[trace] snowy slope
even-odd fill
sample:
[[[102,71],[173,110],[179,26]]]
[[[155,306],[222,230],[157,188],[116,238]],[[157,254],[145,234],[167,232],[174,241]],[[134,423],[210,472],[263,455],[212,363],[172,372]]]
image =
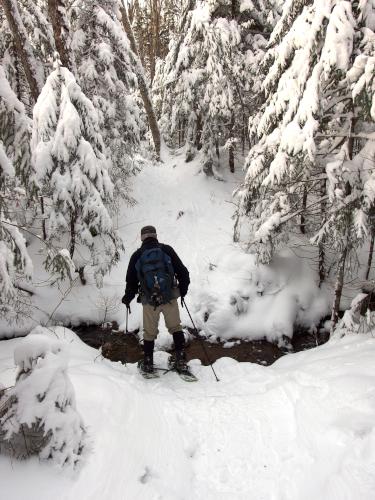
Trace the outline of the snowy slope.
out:
[[[143,225],[153,224],[157,227],[159,240],[172,245],[190,271],[192,282],[187,300],[198,326],[213,338],[261,338],[266,335],[270,340],[278,340],[284,335],[291,336],[294,322],[298,322],[308,327],[316,323],[328,310],[328,300],[326,294],[316,286],[315,277],[305,260],[287,256],[281,264],[266,268],[257,266],[255,257],[245,253],[239,245],[233,243],[233,214],[235,210],[232,194],[239,184],[242,174],[239,168],[234,176],[224,169],[222,182],[207,177],[200,172],[199,158],[193,162],[186,164],[182,152],[173,156],[165,152],[165,163],[146,165],[138,175],[133,178],[133,196],[137,202],[134,207],[124,207],[116,222],[125,245],[125,251],[118,266],[105,279],[105,286],[99,291],[90,278],[86,287],[76,283],[72,290],[67,283],[59,287],[48,285],[48,277],[42,268],[42,256],[45,252],[40,243],[34,242],[32,248],[35,271],[34,281],[35,297],[31,317],[19,331],[27,332],[39,323],[52,325],[60,322],[67,325],[85,322],[100,323],[105,320],[116,320],[124,327],[125,308],[120,301],[124,292],[126,268],[131,255],[140,245],[139,231]],[[141,327],[141,308],[133,301],[130,328]],[[0,336],[12,336],[16,328],[0,322]],[[171,342],[163,326],[158,341],[160,345]],[[183,323],[189,325],[189,318],[183,310]],[[105,307],[109,305],[109,313],[105,315]]]
[[[76,392],[77,406],[90,432],[93,450],[86,464],[78,475],[32,460],[20,464],[0,456],[1,498],[12,500],[59,500],[250,500],[373,500],[375,492],[375,338],[363,336],[350,336],[330,342],[316,349],[283,357],[271,367],[236,362],[227,357],[214,364],[221,380],[217,384],[209,368],[192,361],[192,367],[201,380],[194,384],[184,383],[172,372],[155,381],[145,381],[137,373],[135,365],[122,366],[97,357],[97,352],[85,345],[70,331],[60,328],[56,332],[70,344],[70,376]],[[9,385],[13,383],[15,371],[12,356],[14,349],[23,339],[3,341],[0,357],[0,384]],[[160,363],[165,363],[165,353],[158,353]]]

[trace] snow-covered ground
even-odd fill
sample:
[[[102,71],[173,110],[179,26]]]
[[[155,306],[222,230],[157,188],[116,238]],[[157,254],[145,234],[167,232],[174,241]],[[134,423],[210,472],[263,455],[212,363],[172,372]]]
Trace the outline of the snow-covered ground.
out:
[[[200,380],[196,383],[184,383],[172,372],[156,380],[146,381],[140,377],[134,365],[125,366],[100,358],[97,351],[85,345],[70,330],[58,328],[57,335],[68,342],[70,351],[69,374],[75,390],[78,409],[88,427],[93,450],[79,473],[64,471],[34,459],[24,462],[17,462],[0,456],[0,497],[9,500],[58,500],[303,500],[374,500],[375,490],[375,338],[363,335],[351,335],[328,343],[316,349],[286,356],[269,368],[224,358],[214,364],[221,382],[216,382],[209,367],[202,367],[198,361],[191,361],[192,368]],[[15,375],[13,352],[25,339],[12,339],[1,343],[0,360],[0,382],[7,386],[13,384]],[[165,363],[166,353],[157,354],[159,364]]]
[[[126,270],[130,256],[140,245],[140,230],[143,225],[156,225],[160,241],[172,245],[190,271],[191,285],[186,301],[199,327],[210,337],[226,339],[234,337],[251,339],[266,336],[271,340],[281,339],[283,335],[292,336],[293,323],[298,322],[308,327],[317,323],[330,309],[327,294],[316,286],[316,276],[309,267],[311,259],[297,259],[289,254],[269,267],[257,266],[255,257],[244,252],[240,245],[233,243],[233,216],[235,209],[232,193],[237,188],[243,174],[239,168],[234,175],[223,168],[223,182],[207,177],[200,171],[199,158],[186,165],[182,151],[172,156],[166,150],[164,164],[147,164],[133,180],[133,197],[138,201],[134,207],[124,207],[116,222],[126,248],[120,262],[106,278],[102,289],[98,290],[90,277],[84,287],[77,281],[72,289],[68,283],[58,286],[49,284],[49,278],[43,269],[42,261],[45,250],[40,242],[34,241],[31,246],[34,264],[34,306],[25,324],[17,327],[0,322],[0,338],[13,336],[15,332],[27,332],[39,323],[52,325],[58,322],[68,325],[84,322],[100,323],[106,320],[115,320],[125,329],[125,308],[120,302],[124,291]],[[130,328],[141,327],[141,307],[133,301]],[[158,341],[159,345],[166,345],[171,341],[163,326]],[[182,311],[184,324],[190,324],[186,312]]]
[[[351,335],[306,352],[285,356],[270,367],[238,362],[224,357],[214,364],[221,382],[216,382],[211,369],[194,360],[189,363],[200,381],[187,384],[172,372],[147,382],[139,376],[135,365],[124,366],[101,358],[98,352],[84,344],[69,329],[58,327],[54,333],[67,342],[70,356],[68,373],[75,389],[77,407],[88,429],[93,448],[80,472],[64,471],[34,458],[23,463],[0,456],[0,497],[12,500],[31,499],[100,500],[372,500],[375,496],[375,338],[363,335]],[[57,288],[46,283],[36,242],[32,244],[36,273],[34,279],[35,299],[32,319],[18,331],[27,331],[37,323],[72,323],[117,320],[124,329],[125,309],[121,304],[127,264],[131,254],[139,245],[139,231],[144,224],[155,224],[161,241],[173,245],[191,273],[192,282],[187,302],[199,327],[212,338],[258,338],[264,336],[277,341],[283,334],[290,335],[295,321],[310,327],[328,310],[327,295],[315,285],[314,275],[304,259],[296,259],[288,254],[278,257],[270,267],[257,266],[254,258],[232,241],[233,192],[242,174],[225,174],[223,183],[201,175],[198,162],[184,164],[182,156],[176,155],[163,164],[146,166],[134,179],[133,194],[138,203],[134,207],[124,209],[118,219],[118,227],[127,248],[120,263],[106,279],[100,292],[90,281],[85,287],[77,284],[66,295],[67,285]],[[16,370],[12,352],[26,340],[17,338],[0,342],[0,385],[13,386]],[[134,301],[129,327],[141,327],[141,308]],[[170,337],[163,326],[156,345],[160,348],[170,343]],[[161,366],[166,364],[167,353],[158,350],[155,361]],[[14,328],[1,323],[1,336],[14,334]],[[182,309],[183,323],[189,323],[186,311]]]

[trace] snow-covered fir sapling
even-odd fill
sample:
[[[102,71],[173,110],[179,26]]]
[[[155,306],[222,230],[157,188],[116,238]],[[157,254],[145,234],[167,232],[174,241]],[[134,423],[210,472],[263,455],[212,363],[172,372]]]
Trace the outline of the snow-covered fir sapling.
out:
[[[91,264],[98,286],[102,283],[103,276],[118,259],[122,244],[114,228],[109,210],[113,192],[113,187],[109,173],[112,164],[105,154],[105,148],[99,126],[98,114],[93,104],[83,93],[74,76],[67,68],[61,67],[60,62],[56,61],[54,70],[48,78],[34,108],[32,147],[34,180],[41,194],[45,199],[46,233],[47,240],[68,249],[70,257],[77,265],[82,282],[84,281],[82,269],[85,264]],[[47,266],[56,254],[47,256]]]
[[[0,310],[1,316],[9,320],[17,319],[27,303],[27,293],[22,292],[21,280],[31,278],[32,270],[32,263],[26,247],[26,242],[20,231],[18,222],[19,218],[16,209],[19,199],[23,197],[24,187],[21,180],[27,178],[30,157],[29,146],[29,140],[30,124],[23,105],[17,98],[11,88],[6,78],[3,68],[0,65]],[[16,143],[19,147],[14,147]]]
[[[26,458],[32,455],[38,455],[41,460],[50,460],[61,466],[75,467],[81,464],[88,449],[87,433],[82,420],[76,409],[74,390],[67,373],[67,345],[63,342],[52,337],[51,333],[40,327],[36,327],[22,342],[16,349],[14,354],[15,362],[18,368],[18,372],[15,386],[6,392],[1,400],[0,413],[0,452],[19,458]]]

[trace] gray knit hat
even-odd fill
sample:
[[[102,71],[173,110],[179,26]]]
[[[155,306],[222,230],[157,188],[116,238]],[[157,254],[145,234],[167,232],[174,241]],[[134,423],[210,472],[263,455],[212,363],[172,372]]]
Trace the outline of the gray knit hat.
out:
[[[141,241],[143,241],[147,238],[151,237],[153,238],[157,238],[156,228],[154,226],[148,225],[150,226],[144,226],[141,230]]]

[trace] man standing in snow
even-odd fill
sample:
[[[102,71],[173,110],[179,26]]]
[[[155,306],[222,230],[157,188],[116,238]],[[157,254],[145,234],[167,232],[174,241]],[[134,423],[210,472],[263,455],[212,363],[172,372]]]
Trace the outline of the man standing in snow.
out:
[[[158,242],[156,230],[154,226],[146,226],[141,229],[141,247],[132,255],[127,269],[125,294],[121,300],[130,311],[130,304],[136,294],[140,292],[140,298],[143,308],[144,350],[143,371],[147,373],[154,373],[153,360],[154,343],[157,336],[160,313],[163,313],[164,319],[169,332],[173,337],[175,350],[174,363],[176,370],[182,372],[186,370],[185,338],[182,329],[177,299],[179,295],[183,300],[187,292],[190,281],[188,271],[172,247]]]

